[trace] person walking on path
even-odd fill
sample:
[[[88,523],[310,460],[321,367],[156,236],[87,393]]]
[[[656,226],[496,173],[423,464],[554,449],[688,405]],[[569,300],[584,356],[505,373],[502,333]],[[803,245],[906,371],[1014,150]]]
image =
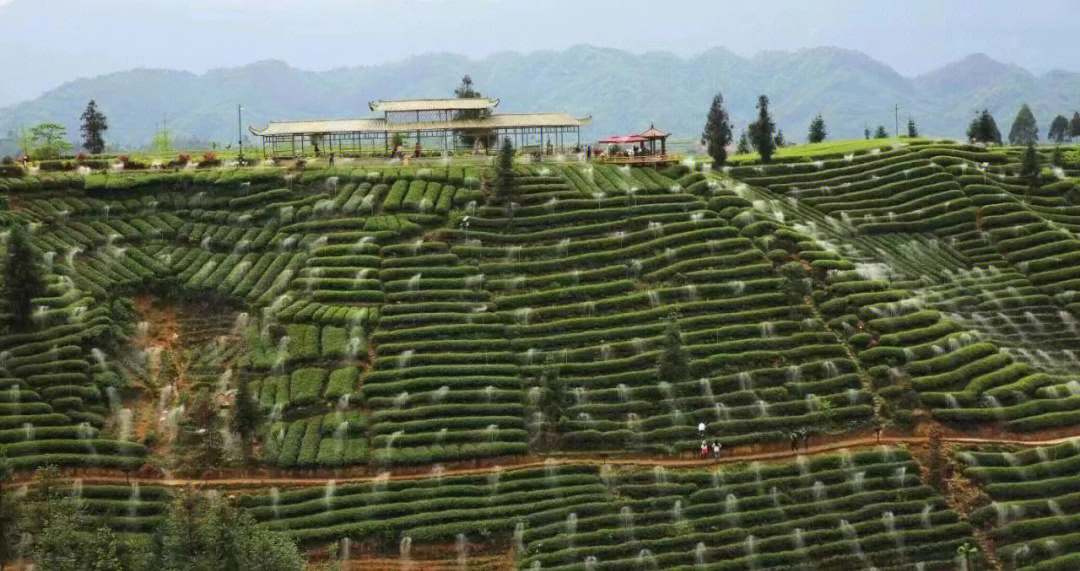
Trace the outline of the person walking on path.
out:
[[[718,440],[714,440],[712,447],[714,459],[719,460],[720,456],[721,446]]]
[[[791,446],[791,451],[797,451],[798,445],[798,435],[794,432],[790,432]]]
[[[808,429],[804,428],[801,431],[803,443],[804,450],[808,450],[809,446],[810,433],[809,433]]]

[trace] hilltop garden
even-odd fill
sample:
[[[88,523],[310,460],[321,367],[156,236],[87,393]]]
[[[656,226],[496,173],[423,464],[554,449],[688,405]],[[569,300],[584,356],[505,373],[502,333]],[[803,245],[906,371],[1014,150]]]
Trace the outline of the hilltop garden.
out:
[[[9,165],[1,172],[5,256],[0,341],[1,522],[12,522],[4,506],[78,504],[75,529],[112,536],[124,569],[168,565],[137,560],[202,501],[256,551],[287,537],[320,562],[362,562],[358,568],[689,569],[1005,569],[1071,569],[1080,558],[1077,455],[1080,431],[1080,263],[1080,161],[1039,151],[909,138],[782,149],[767,162],[746,155],[715,169],[692,161],[659,170],[566,160],[433,160],[416,164],[339,160],[335,168],[316,166],[46,172]],[[0,560],[29,559],[48,534],[24,536]],[[188,486],[216,489],[222,497],[192,499]]]

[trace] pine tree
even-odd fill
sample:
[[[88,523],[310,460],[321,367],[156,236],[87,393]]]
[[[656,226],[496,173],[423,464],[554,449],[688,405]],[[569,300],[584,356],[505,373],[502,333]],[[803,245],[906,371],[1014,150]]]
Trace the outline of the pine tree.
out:
[[[471,76],[466,74],[462,77],[460,86],[453,91],[457,99],[475,99],[483,97],[481,93],[476,89]],[[491,109],[466,109],[455,111],[454,116],[454,120],[472,120],[485,118],[490,116]],[[489,134],[485,132],[479,136],[475,133],[468,133],[460,134],[461,143],[466,147],[473,148],[478,140],[485,148],[489,146]]]
[[[871,139],[871,130],[869,127],[865,127],[864,130],[864,138],[867,140]]]
[[[874,135],[875,139],[884,139],[889,137],[888,133],[886,129],[883,125],[879,125],[876,130]]]
[[[810,124],[807,139],[809,143],[820,143],[826,140],[827,135],[825,121],[820,113],[815,115]]]
[[[775,144],[776,148],[782,148],[785,144],[785,138],[782,130],[778,130],[774,139]]]
[[[1080,138],[1080,112],[1074,112],[1074,115],[1070,122],[1070,129],[1069,133],[1071,138]]]
[[[245,456],[245,461],[250,458],[251,441],[262,421],[262,412],[247,382],[239,380],[232,411],[231,428],[240,435],[242,446]]]
[[[713,159],[712,168],[717,169],[723,166],[727,157],[727,146],[732,142],[732,132],[728,114],[723,105],[723,98],[721,93],[716,93],[708,110],[706,123],[701,138],[701,143],[706,146],[708,155]]]
[[[8,243],[4,266],[3,296],[7,304],[7,325],[10,331],[24,332],[32,328],[33,300],[44,292],[44,283],[36,255],[30,246],[26,230],[21,226],[17,226],[12,230]]]
[[[981,113],[977,114],[968,127],[966,134],[970,142],[977,143],[993,143],[1002,144],[1002,139],[1001,134],[993,117],[986,108]]]
[[[741,134],[738,142],[736,150],[736,154],[747,154],[751,152],[750,145],[748,139],[747,132],[744,130]]]
[[[766,95],[760,95],[757,106],[758,112],[758,119],[749,125],[749,139],[751,144],[760,156],[763,163],[769,163],[776,147],[775,140],[775,124],[768,110],[769,101]]]
[[[1033,190],[1036,187],[1041,168],[1041,159],[1038,154],[1033,143],[1029,143],[1025,149],[1021,158],[1020,169],[1020,176],[1029,182],[1029,188]]]
[[[1059,144],[1064,142],[1069,136],[1069,131],[1070,127],[1068,119],[1062,115],[1057,115],[1052,121],[1047,134],[1047,138],[1051,141]]]
[[[919,135],[916,124],[913,118],[909,118],[907,126],[907,136],[910,138],[917,138]]]
[[[86,150],[93,154],[100,154],[105,150],[104,132],[108,130],[108,126],[107,119],[104,114],[98,111],[95,100],[91,99],[81,117],[82,123],[80,128],[83,138],[83,145]]]
[[[690,376],[688,354],[683,346],[680,332],[676,318],[672,316],[668,319],[663,346],[663,351],[659,359],[658,368],[658,374],[659,380],[674,383],[688,381]]]
[[[1013,145],[1032,145],[1036,143],[1038,139],[1038,130],[1035,118],[1029,106],[1025,103],[1018,112],[1011,127],[1009,135],[1009,142]]]

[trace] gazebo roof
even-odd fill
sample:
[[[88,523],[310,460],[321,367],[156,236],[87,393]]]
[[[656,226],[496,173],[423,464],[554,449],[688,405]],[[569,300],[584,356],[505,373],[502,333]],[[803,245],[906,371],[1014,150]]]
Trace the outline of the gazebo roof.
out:
[[[652,124],[649,129],[639,134],[639,136],[643,137],[648,140],[661,139],[668,137],[670,133],[667,133],[655,128]]]
[[[638,135],[631,135],[629,136],[611,136],[599,141],[600,144],[620,144],[644,142],[648,139]]]
[[[483,97],[462,99],[453,98],[429,99],[380,100],[369,102],[370,109],[375,112],[418,112],[472,110],[492,109],[498,105],[499,99]]]

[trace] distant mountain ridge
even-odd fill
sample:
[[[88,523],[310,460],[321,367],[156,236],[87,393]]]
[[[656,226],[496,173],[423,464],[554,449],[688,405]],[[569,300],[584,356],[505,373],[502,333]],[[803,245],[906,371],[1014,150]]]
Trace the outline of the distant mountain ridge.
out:
[[[719,47],[686,59],[663,51],[641,54],[582,45],[555,52],[499,53],[478,60],[447,53],[428,54],[382,65],[309,72],[272,60],[199,74],[157,69],[138,69],[69,82],[33,100],[0,109],[0,139],[9,135],[16,127],[50,119],[66,124],[73,138],[78,134],[78,118],[89,98],[94,97],[110,122],[107,140],[129,147],[147,144],[165,115],[171,130],[181,139],[227,142],[236,139],[236,104],[243,103],[245,128],[277,119],[368,117],[367,101],[382,98],[449,96],[463,74],[471,74],[482,93],[500,98],[499,111],[565,111],[595,119],[585,134],[590,138],[645,129],[651,122],[681,138],[698,138],[711,96],[722,90],[737,130],[753,118],[757,94],[768,94],[777,123],[789,140],[804,140],[810,119],[818,112],[824,114],[830,137],[860,137],[865,126],[894,128],[894,104],[898,104],[901,128],[911,115],[924,135],[959,137],[975,109],[989,108],[1006,127],[1023,101],[1032,105],[1043,137],[1053,115],[1080,110],[1080,73],[1056,71],[1037,76],[1018,66],[998,62],[983,54],[975,54],[931,72],[910,78],[858,51],[827,47],[788,52],[763,52],[747,59]]]

